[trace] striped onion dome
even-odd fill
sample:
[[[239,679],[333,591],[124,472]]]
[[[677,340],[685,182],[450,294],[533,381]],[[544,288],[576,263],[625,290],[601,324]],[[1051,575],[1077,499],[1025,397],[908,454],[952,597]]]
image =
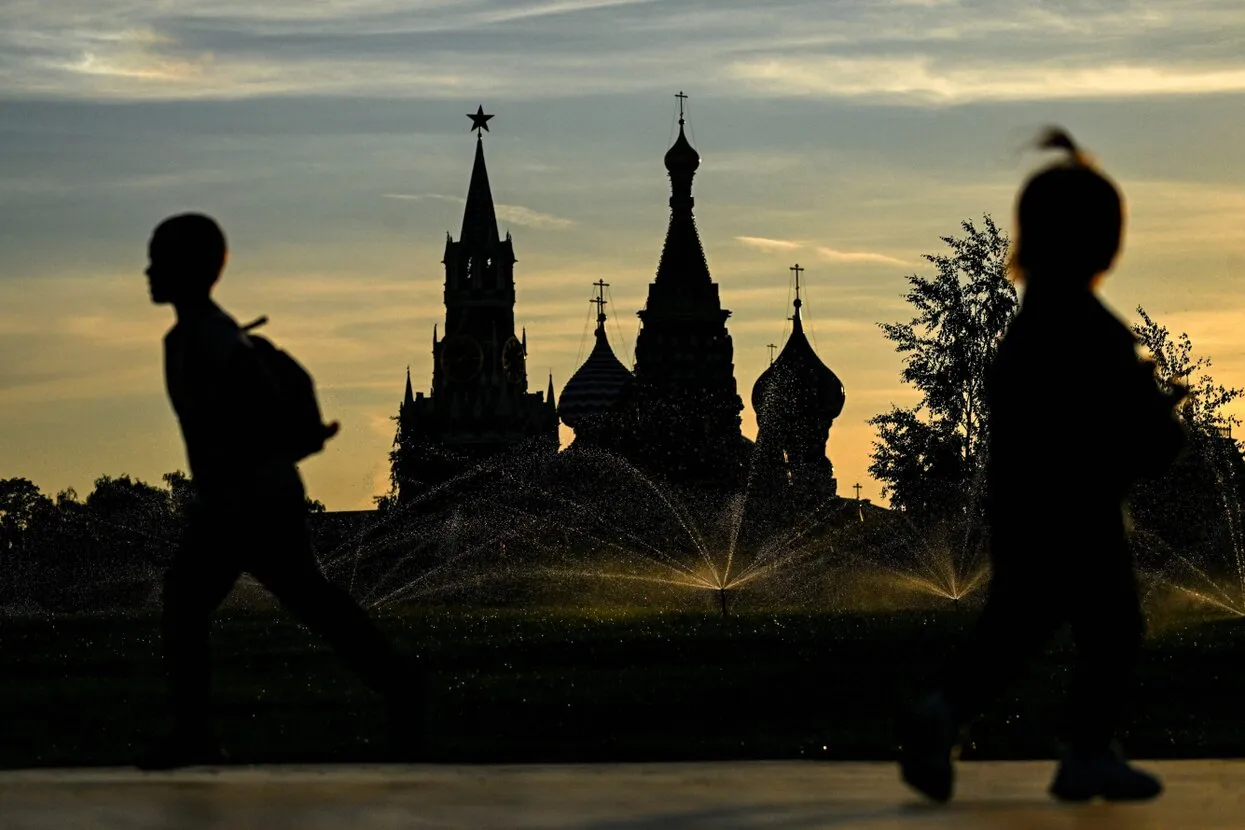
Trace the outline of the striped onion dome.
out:
[[[575,429],[586,420],[608,413],[633,377],[631,372],[620,362],[613,352],[607,340],[603,314],[598,317],[594,348],[581,366],[572,376],[563,389],[558,402],[558,413],[563,423]]]

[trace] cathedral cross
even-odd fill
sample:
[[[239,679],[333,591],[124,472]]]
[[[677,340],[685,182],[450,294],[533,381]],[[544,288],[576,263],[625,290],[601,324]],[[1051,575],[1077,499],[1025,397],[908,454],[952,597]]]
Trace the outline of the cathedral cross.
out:
[[[856,493],[856,500],[860,502],[860,494],[863,487],[858,483],[852,486]]]
[[[769,359],[770,365],[773,365],[775,358],[775,352],[777,348],[776,344],[771,343],[766,346],[769,351]]]
[[[590,299],[591,302],[597,305],[598,311],[597,319],[599,324],[604,322],[606,318],[603,309],[607,302],[604,297],[604,290],[611,285],[600,278],[594,285],[598,290],[598,296]]]
[[[679,101],[679,124],[684,124],[684,101],[689,97],[680,90],[675,96]]]
[[[796,303],[800,304],[800,275],[805,270],[797,263],[788,270],[793,271],[795,279],[795,285]]]

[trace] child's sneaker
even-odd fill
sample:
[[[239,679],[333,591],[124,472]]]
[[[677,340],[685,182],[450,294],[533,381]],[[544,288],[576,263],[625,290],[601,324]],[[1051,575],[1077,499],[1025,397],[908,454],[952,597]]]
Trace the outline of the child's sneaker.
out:
[[[1096,796],[1112,801],[1139,801],[1153,799],[1163,791],[1161,781],[1155,776],[1130,766],[1116,751],[1109,750],[1095,755],[1068,754],[1061,763],[1050,787],[1050,794],[1060,800],[1074,802],[1088,801]]]
[[[900,721],[900,755],[901,775],[904,782],[929,798],[942,803],[949,801],[952,795],[954,783],[954,772],[952,764],[952,754],[956,741],[957,730],[949,707],[942,695],[934,695],[908,710]]]

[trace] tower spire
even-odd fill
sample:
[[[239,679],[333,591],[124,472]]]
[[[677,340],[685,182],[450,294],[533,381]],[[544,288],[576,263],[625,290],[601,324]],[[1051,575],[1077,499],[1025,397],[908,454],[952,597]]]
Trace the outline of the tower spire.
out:
[[[406,371],[406,380],[404,398],[404,405],[408,405],[414,402],[414,398],[409,365],[408,364]]]
[[[459,241],[468,252],[477,246],[489,247],[499,243],[499,234],[493,199],[482,144],[482,132],[488,130],[487,121],[495,116],[484,113],[481,105],[476,114],[467,114],[473,123],[470,129],[477,132],[477,143],[474,162],[468,189]]]
[[[671,186],[669,223],[655,278],[649,287],[646,305],[637,312],[641,322],[634,349],[634,390],[621,399],[620,437],[613,446],[640,467],[660,472],[668,480],[731,488],[742,486],[748,448],[741,433],[741,402],[734,377],[734,345],[725,324],[731,312],[723,308],[718,286],[712,278],[693,214],[692,182],[701,158],[686,138],[686,92],[676,96],[681,111],[677,138],[663,157]]]
[[[669,201],[671,217],[656,276],[659,283],[675,282],[685,285],[706,285],[712,281],[693,215],[692,181],[700,163],[700,156],[688,141],[684,129],[685,121],[683,103],[688,96],[681,91],[676,96],[680,102],[679,135],[665,155],[664,162],[671,181],[671,196]]]

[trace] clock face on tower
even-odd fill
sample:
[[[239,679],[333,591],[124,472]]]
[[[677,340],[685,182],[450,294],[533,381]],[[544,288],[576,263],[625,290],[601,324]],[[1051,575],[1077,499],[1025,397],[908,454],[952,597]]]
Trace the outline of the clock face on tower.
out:
[[[441,346],[441,366],[451,380],[458,382],[468,381],[478,374],[483,364],[483,352],[476,340],[464,335],[456,335],[446,339]]]
[[[513,383],[521,383],[526,379],[525,368],[525,355],[522,343],[512,335],[503,346],[501,353],[502,370],[507,380]]]

